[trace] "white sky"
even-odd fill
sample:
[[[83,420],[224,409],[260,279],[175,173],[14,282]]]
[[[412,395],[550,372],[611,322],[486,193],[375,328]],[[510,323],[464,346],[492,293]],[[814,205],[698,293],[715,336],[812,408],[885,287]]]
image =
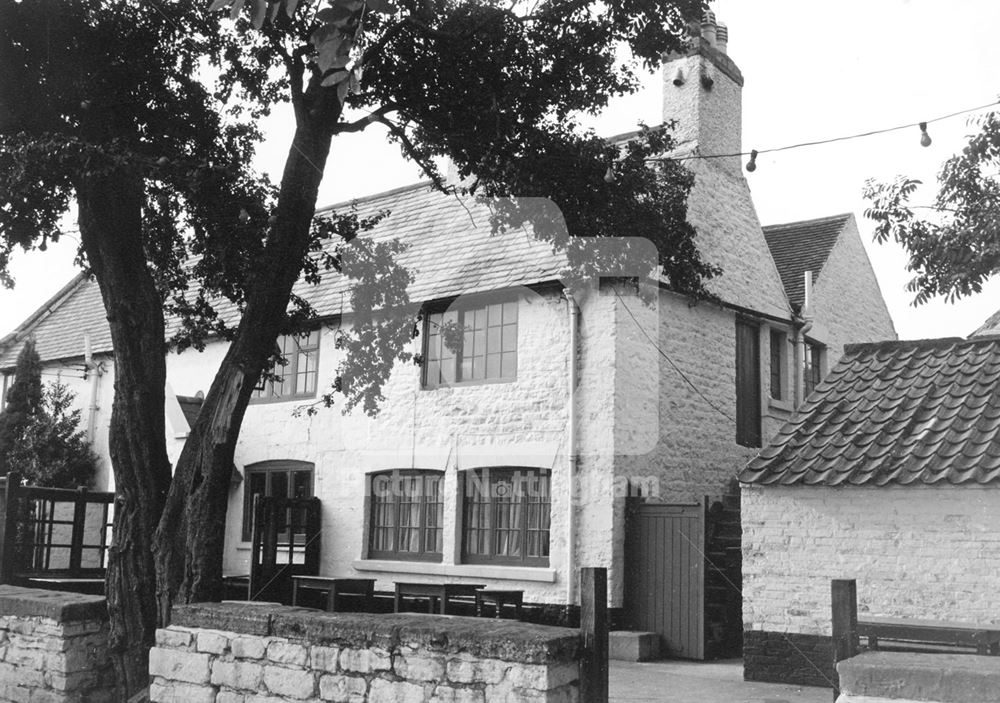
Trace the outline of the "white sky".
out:
[[[835,3],[804,0],[714,0],[713,9],[730,30],[729,53],[744,73],[743,114],[743,150],[771,148],[926,120],[995,101],[1000,89],[1000,3],[984,0],[953,0],[944,7],[938,0],[840,0]],[[909,277],[901,250],[871,242],[872,224],[863,217],[862,187],[866,178],[889,179],[900,172],[932,183],[942,161],[961,147],[962,137],[971,131],[963,116],[929,125],[932,147],[920,148],[918,128],[823,146],[809,147],[758,157],[758,169],[747,177],[763,225],[854,212],[900,338],[920,338],[969,334],[1000,306],[1000,284],[992,282],[981,295],[952,306],[942,301],[914,308],[904,286]],[[374,127],[362,134],[337,137],[320,193],[320,206],[410,183],[420,178],[417,168],[401,159],[397,148],[385,142],[384,130]],[[16,255],[11,269],[18,283],[13,291],[0,288],[0,336],[16,326],[74,275],[75,239],[65,239],[47,252]],[[615,101],[607,113],[591,123],[600,133],[610,135],[634,129],[637,122],[660,123],[660,76],[651,76],[641,94]],[[278,178],[291,137],[290,116],[284,108],[271,117],[266,129],[269,139],[261,153],[260,167]],[[930,203],[930,191],[914,202]]]

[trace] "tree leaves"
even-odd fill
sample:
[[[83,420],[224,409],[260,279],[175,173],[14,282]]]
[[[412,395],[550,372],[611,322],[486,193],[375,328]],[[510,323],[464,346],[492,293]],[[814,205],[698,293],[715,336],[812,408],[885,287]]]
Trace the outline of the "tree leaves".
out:
[[[864,214],[876,224],[875,239],[880,242],[892,240],[902,245],[910,256],[906,268],[915,274],[906,287],[915,294],[914,304],[919,305],[939,296],[950,302],[979,292],[987,278],[1000,272],[1000,183],[995,179],[1000,162],[1000,117],[994,112],[981,117],[978,133],[972,135],[964,149],[943,164],[937,179],[938,191],[930,205],[917,206],[910,203],[919,191],[920,181],[901,176],[886,184],[868,180],[863,195],[871,204]]]

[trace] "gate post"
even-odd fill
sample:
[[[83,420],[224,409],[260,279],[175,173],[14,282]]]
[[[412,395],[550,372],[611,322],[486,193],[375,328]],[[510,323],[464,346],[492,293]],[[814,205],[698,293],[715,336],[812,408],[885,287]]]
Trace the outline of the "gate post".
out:
[[[858,648],[857,601],[856,579],[831,580],[833,667],[833,697],[835,702],[840,693],[839,684],[839,677],[836,667],[837,663],[857,655]]]
[[[607,569],[603,568],[583,567],[581,571],[581,608],[580,621],[583,651],[581,662],[581,700],[585,703],[607,703],[609,694],[608,683],[609,666],[608,657],[607,573]]]

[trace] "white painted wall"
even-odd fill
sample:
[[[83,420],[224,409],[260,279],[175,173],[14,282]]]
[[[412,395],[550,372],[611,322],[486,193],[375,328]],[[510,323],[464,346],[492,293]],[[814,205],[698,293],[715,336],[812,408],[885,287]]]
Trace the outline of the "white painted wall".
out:
[[[990,486],[756,486],[742,486],[743,549],[743,616],[745,629],[830,636],[830,580],[842,578],[856,578],[859,613],[885,616],[1000,624],[1000,595],[994,586],[1000,578],[1000,533],[996,518],[1000,510],[1000,487]]]

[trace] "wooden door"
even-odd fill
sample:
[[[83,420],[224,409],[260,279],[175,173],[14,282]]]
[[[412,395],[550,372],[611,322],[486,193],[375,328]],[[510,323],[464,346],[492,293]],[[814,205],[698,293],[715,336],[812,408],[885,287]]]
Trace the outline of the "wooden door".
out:
[[[700,504],[685,504],[681,505],[638,503],[629,507],[626,529],[626,554],[625,608],[632,629],[659,633],[661,637],[661,652],[666,656],[693,659],[704,659],[704,510]]]

